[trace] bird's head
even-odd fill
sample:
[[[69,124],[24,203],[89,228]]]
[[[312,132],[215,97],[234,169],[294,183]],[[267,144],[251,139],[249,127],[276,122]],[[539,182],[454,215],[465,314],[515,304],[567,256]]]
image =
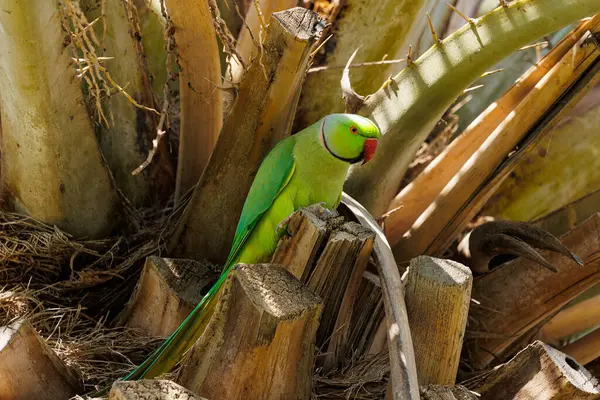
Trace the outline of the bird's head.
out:
[[[352,164],[360,162],[367,163],[373,156],[377,147],[378,141],[381,134],[375,123],[364,117],[353,114],[331,114],[319,121],[321,142],[334,157]]]

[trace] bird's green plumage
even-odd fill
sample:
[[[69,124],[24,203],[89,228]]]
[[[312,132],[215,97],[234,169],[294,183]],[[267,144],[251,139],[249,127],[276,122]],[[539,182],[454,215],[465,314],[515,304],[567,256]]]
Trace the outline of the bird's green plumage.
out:
[[[332,114],[294,135],[279,142],[262,162],[246,199],[236,231],[230,253],[221,276],[208,293],[178,328],[150,358],[124,379],[128,380],[153,377],[170,370],[203,332],[218,299],[218,293],[231,267],[237,263],[251,263],[268,262],[279,240],[281,233],[277,228],[284,219],[300,208],[318,203],[325,203],[328,208],[335,208],[339,204],[343,185],[350,163],[359,161],[365,150],[365,141],[370,138],[376,139],[380,136],[377,127],[366,118],[348,114]]]
[[[226,266],[230,266],[239,258],[242,248],[267,210],[270,208],[275,200],[286,187],[294,173],[296,163],[293,154],[296,141],[294,136],[278,143],[264,160],[259,169],[246,199],[235,234],[230,253],[226,262]],[[245,259],[252,258],[247,256]]]

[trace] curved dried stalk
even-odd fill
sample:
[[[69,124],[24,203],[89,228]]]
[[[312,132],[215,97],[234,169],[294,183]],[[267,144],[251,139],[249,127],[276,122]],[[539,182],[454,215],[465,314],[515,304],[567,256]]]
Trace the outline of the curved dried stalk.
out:
[[[539,64],[532,68],[524,75],[499,99],[492,105],[478,118],[454,141],[419,175],[394,198],[389,207],[391,209],[400,208],[386,219],[386,236],[394,246],[436,198],[459,171],[472,155],[478,151],[488,137],[492,135],[497,126],[501,124],[526,96],[534,90],[536,86],[544,77],[576,43],[588,29],[592,28],[600,22],[600,16],[594,19],[583,23],[554,48]]]
[[[345,189],[364,205],[371,212],[376,215],[384,213],[398,189],[401,179],[417,150],[443,113],[470,84],[500,60],[521,47],[572,22],[600,11],[600,4],[595,0],[568,0],[557,2],[534,0],[513,1],[508,7],[501,7],[465,26],[429,50],[412,65],[404,69],[386,85],[368,99],[361,113],[375,120],[384,134],[377,153],[371,162],[362,168],[352,170]]]
[[[142,44],[139,39],[141,32],[137,10],[132,3],[121,0],[104,0],[104,13],[97,0],[93,1],[88,0],[82,5],[88,20],[102,19],[96,24],[97,36],[104,33],[103,43],[96,43],[98,53],[102,52],[109,58],[104,64],[96,67],[103,78],[118,91],[106,99],[105,106],[110,112],[110,122],[99,127],[100,145],[117,184],[127,198],[136,206],[150,206],[160,199],[164,200],[170,196],[174,188],[175,172],[171,164],[166,146],[161,142],[158,153],[153,162],[141,175],[131,173],[146,159],[148,154],[153,148],[152,140],[156,134],[159,121],[159,115],[152,86],[152,81]],[[89,66],[93,64],[92,54],[85,59]]]

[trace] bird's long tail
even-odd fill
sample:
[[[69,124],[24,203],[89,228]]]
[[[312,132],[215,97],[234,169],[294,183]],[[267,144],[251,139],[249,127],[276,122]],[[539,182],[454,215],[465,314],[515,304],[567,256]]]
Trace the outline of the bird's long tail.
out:
[[[129,374],[122,379],[123,381],[132,380],[136,380],[144,378],[151,379],[163,373],[169,372],[181,359],[183,355],[196,341],[202,334],[206,328],[219,298],[219,291],[223,284],[231,267],[227,267],[223,272],[217,281],[210,290],[180,325],[150,357]],[[105,394],[110,388],[105,389],[94,394],[99,395]]]

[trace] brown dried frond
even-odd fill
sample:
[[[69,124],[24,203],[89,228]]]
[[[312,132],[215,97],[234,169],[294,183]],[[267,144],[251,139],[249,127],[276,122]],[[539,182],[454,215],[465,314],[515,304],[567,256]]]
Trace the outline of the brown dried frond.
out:
[[[379,354],[373,355],[366,355],[354,362],[346,365],[341,369],[335,369],[325,376],[320,375],[318,370],[313,379],[313,399],[350,399],[369,400],[382,399],[385,393],[390,369],[389,360],[389,353],[386,351]]]
[[[88,88],[89,99],[93,106],[93,110],[97,116],[98,123],[111,127],[102,104],[104,99],[109,98],[114,90],[122,94],[136,107],[159,114],[155,109],[138,103],[125,91],[125,87],[118,84],[113,80],[107,70],[101,63],[111,58],[98,56],[97,49],[105,47],[106,31],[107,25],[104,0],[101,4],[101,17],[89,23],[79,3],[71,0],[59,0],[59,9],[63,30],[68,35],[67,44],[71,44],[72,58],[76,65],[77,77],[84,80]],[[103,29],[103,42],[101,43],[96,36],[93,26],[102,19]],[[107,107],[110,120],[113,121],[112,110]]]
[[[230,65],[232,58],[235,58],[236,62],[240,64],[245,72],[247,68],[241,56],[237,50],[237,41],[229,29],[225,21],[221,17],[218,7],[215,0],[209,0],[208,4],[211,12],[216,33],[223,45],[223,50],[226,55],[227,61]]]
[[[70,307],[58,303],[42,302],[37,296],[44,297],[44,290],[36,291],[23,287],[11,291],[0,289],[0,321],[4,326],[19,318],[25,317],[53,350],[78,376],[86,391],[93,391],[111,383],[129,372],[149,355],[161,342],[163,338],[149,337],[132,328],[111,328],[106,325],[104,319],[95,320],[86,314],[86,309],[81,306]]]
[[[44,224],[30,217],[0,211],[0,325],[6,325],[19,318],[26,318],[64,362],[74,367],[86,389],[90,391],[99,386],[103,386],[124,375],[146,358],[160,342],[160,338],[148,337],[135,330],[126,328],[113,328],[109,325],[130,295],[145,258],[160,251],[163,236],[172,225],[170,215],[164,212],[145,213],[146,220],[156,221],[151,227],[128,238],[116,237],[100,240],[76,240],[58,228]]]

